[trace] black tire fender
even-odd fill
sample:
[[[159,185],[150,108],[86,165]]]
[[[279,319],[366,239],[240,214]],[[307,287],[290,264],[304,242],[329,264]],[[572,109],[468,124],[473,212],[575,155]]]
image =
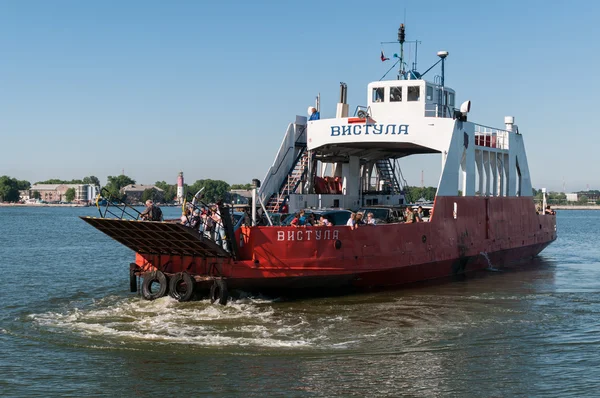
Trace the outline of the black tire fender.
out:
[[[212,305],[217,299],[220,305],[226,305],[228,301],[229,296],[226,282],[222,279],[214,279],[213,284],[210,289],[210,301]]]
[[[169,295],[180,302],[189,301],[193,296],[195,284],[195,280],[186,272],[181,272],[176,274],[170,278],[169,287]]]
[[[168,290],[168,283],[167,278],[163,272],[159,271],[149,273],[145,274],[142,285],[142,297],[147,300],[154,300],[158,298],[162,297],[166,295]],[[158,282],[160,287],[154,292],[152,288],[153,282]]]

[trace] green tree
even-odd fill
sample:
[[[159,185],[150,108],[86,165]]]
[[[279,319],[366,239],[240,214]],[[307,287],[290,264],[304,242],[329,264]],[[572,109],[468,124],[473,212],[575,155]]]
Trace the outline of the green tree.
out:
[[[145,190],[144,191],[141,196],[141,200],[142,202],[146,202],[146,200],[155,200],[157,191],[155,189],[151,188]]]
[[[164,181],[157,181],[154,185],[164,191],[164,201],[166,202],[170,202],[174,200],[177,194],[177,186],[174,184],[169,184]]]
[[[108,182],[105,188],[109,191],[111,195],[123,199],[125,195],[121,194],[120,189],[125,186],[132,184],[135,184],[135,180],[134,180],[129,177],[125,175],[120,175],[118,176],[108,176]]]
[[[67,202],[71,202],[75,199],[76,193],[75,189],[73,188],[69,188],[65,193],[65,198]]]
[[[33,191],[32,194],[32,198],[37,199],[41,199],[41,195],[40,192],[36,191]]]
[[[36,184],[83,184],[83,181],[79,179],[68,180],[52,179],[48,179],[50,180],[36,182]]]
[[[585,195],[580,195],[578,199],[579,204],[586,205],[588,204],[588,197]]]
[[[219,180],[204,179],[202,180],[197,180],[194,184],[190,186],[188,192],[192,192],[194,194],[202,188],[204,188],[202,193],[204,198],[203,201],[208,202],[216,202],[220,200],[226,200],[226,197],[231,187],[225,181]]]
[[[600,199],[599,199],[595,202],[597,204],[595,205],[600,205]]]
[[[93,176],[88,176],[90,177],[86,177],[82,180],[83,184],[89,184],[95,186],[101,186],[100,181],[97,177]]]
[[[248,190],[252,189],[252,184],[248,183],[246,184],[235,184],[231,185],[230,189],[232,190],[237,189],[241,189]]]
[[[0,200],[7,202],[18,202],[20,198],[19,191],[19,181],[15,179],[8,176],[2,176],[0,179]]]

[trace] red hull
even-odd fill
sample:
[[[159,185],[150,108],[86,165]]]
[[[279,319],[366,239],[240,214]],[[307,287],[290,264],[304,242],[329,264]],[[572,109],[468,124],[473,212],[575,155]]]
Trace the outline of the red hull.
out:
[[[185,271],[198,276],[223,276],[230,288],[256,291],[345,287],[365,288],[390,286],[445,277],[490,266],[486,255],[495,268],[535,256],[556,238],[556,216],[537,215],[531,197],[437,197],[431,222],[411,224],[387,224],[375,226],[362,226],[355,230],[345,226],[327,227],[262,227],[244,228],[237,232],[237,240],[241,243],[239,259],[178,256],[137,254],[136,263],[143,270],[159,269],[168,273]],[[200,288],[210,286],[207,279],[205,286],[200,282]]]

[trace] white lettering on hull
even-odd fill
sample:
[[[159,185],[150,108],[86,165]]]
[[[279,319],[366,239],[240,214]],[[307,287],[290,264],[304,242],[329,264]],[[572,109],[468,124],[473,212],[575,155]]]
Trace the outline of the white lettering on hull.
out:
[[[310,241],[314,240],[318,241],[323,240],[335,240],[339,239],[339,230],[328,230],[315,229],[317,230],[306,229],[302,228],[304,229],[287,231],[287,235],[285,231],[277,231],[277,241]]]

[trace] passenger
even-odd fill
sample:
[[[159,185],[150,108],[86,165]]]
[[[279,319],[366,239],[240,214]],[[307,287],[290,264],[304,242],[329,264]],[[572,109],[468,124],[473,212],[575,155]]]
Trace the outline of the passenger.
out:
[[[421,222],[425,221],[423,219],[424,215],[422,206],[418,206],[417,210],[419,221]]]
[[[299,213],[298,225],[301,226],[305,226],[307,222],[307,218],[304,210],[301,210]]]
[[[352,230],[356,228],[356,215],[355,213],[351,213],[350,217],[348,220],[346,225],[351,227]]]
[[[146,208],[140,215],[140,219],[148,221],[163,221],[162,210],[158,206],[154,205],[152,200],[148,200],[145,202]]]
[[[416,220],[413,222],[423,222],[422,218],[419,216],[418,209],[413,209],[414,219]]]
[[[372,212],[369,212],[367,215],[367,220],[366,224],[369,225],[375,225],[377,224]]]
[[[217,205],[213,205],[212,212],[212,218],[214,225],[214,239],[216,243],[220,245],[227,251],[226,245],[225,238],[225,230],[222,222],[221,215],[219,209]]]
[[[320,114],[315,107],[310,107],[308,108],[309,120],[319,120],[320,118]]]
[[[415,223],[416,221],[414,212],[412,211],[410,207],[407,207],[406,210],[406,223]]]
[[[360,225],[364,225],[365,223],[363,219],[363,213],[360,213],[360,212],[356,214],[355,225],[355,227],[358,227]]]
[[[317,225],[317,221],[316,221],[314,213],[312,213],[307,217],[306,226],[313,226]]]
[[[212,234],[214,227],[214,223],[209,210],[206,210],[202,212],[201,217],[201,230],[206,238],[212,239]]]
[[[199,209],[195,209],[193,212],[193,214],[190,219],[189,225],[192,229],[197,230],[198,230],[201,223],[200,222],[200,211]]]
[[[290,226],[298,227],[299,226],[300,214],[301,213],[295,213],[294,217],[290,223]]]
[[[322,226],[328,226],[326,227],[332,226],[332,225],[331,221],[327,220],[329,219],[323,215],[320,216],[319,225]]]
[[[552,210],[550,205],[547,205],[545,210],[545,214],[550,215],[556,215],[556,212],[553,210]]]
[[[282,214],[288,214],[289,212],[289,206],[287,202],[288,201],[285,201],[280,208],[280,211],[278,211]]]

